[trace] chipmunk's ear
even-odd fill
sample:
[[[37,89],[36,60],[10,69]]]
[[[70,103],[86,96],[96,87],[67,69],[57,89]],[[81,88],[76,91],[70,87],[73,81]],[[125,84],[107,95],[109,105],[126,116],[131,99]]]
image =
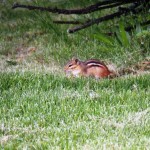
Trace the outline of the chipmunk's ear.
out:
[[[72,60],[73,61],[76,63],[80,62],[79,61],[77,58],[73,57]]]
[[[76,58],[75,61],[77,63],[80,61]]]

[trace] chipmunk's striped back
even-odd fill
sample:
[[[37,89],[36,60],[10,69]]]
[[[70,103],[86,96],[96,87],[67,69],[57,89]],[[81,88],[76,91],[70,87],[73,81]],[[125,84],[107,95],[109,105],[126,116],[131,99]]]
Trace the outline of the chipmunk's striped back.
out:
[[[96,67],[107,68],[107,66],[102,62],[96,59],[91,59],[89,60],[88,60],[84,63],[89,67]]]

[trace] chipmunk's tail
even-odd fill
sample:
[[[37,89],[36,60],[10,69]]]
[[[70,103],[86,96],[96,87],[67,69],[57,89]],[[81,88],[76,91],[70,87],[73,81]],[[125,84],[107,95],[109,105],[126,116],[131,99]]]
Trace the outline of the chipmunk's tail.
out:
[[[108,64],[107,67],[110,72],[111,72],[109,76],[110,79],[116,78],[116,77],[120,76],[119,73],[119,72],[116,65],[112,64]]]

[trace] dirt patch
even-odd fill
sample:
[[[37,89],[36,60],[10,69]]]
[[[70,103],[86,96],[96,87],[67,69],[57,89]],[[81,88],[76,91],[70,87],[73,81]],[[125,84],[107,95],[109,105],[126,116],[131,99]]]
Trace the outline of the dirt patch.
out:
[[[137,76],[141,75],[148,74],[150,73],[150,58],[148,58],[140,62],[138,62],[138,63],[131,66],[121,68],[117,68],[116,65],[112,64],[108,64],[107,66],[112,73],[112,75],[110,75],[110,78],[122,77]]]
[[[62,74],[63,73],[63,69],[56,63],[51,60],[49,63],[39,63],[35,60],[31,61],[29,61],[25,59],[21,62],[19,62],[15,61],[17,60],[11,59],[8,57],[2,57],[4,58],[0,59],[0,68],[1,72],[30,72],[43,73],[41,72],[45,73],[60,74],[60,73]]]

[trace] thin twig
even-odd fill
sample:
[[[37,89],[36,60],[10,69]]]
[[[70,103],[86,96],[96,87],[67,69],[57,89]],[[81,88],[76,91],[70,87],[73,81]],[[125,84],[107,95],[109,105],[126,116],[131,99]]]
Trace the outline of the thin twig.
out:
[[[53,23],[60,24],[84,24],[82,22],[76,21],[66,21],[57,20],[53,21]]]

